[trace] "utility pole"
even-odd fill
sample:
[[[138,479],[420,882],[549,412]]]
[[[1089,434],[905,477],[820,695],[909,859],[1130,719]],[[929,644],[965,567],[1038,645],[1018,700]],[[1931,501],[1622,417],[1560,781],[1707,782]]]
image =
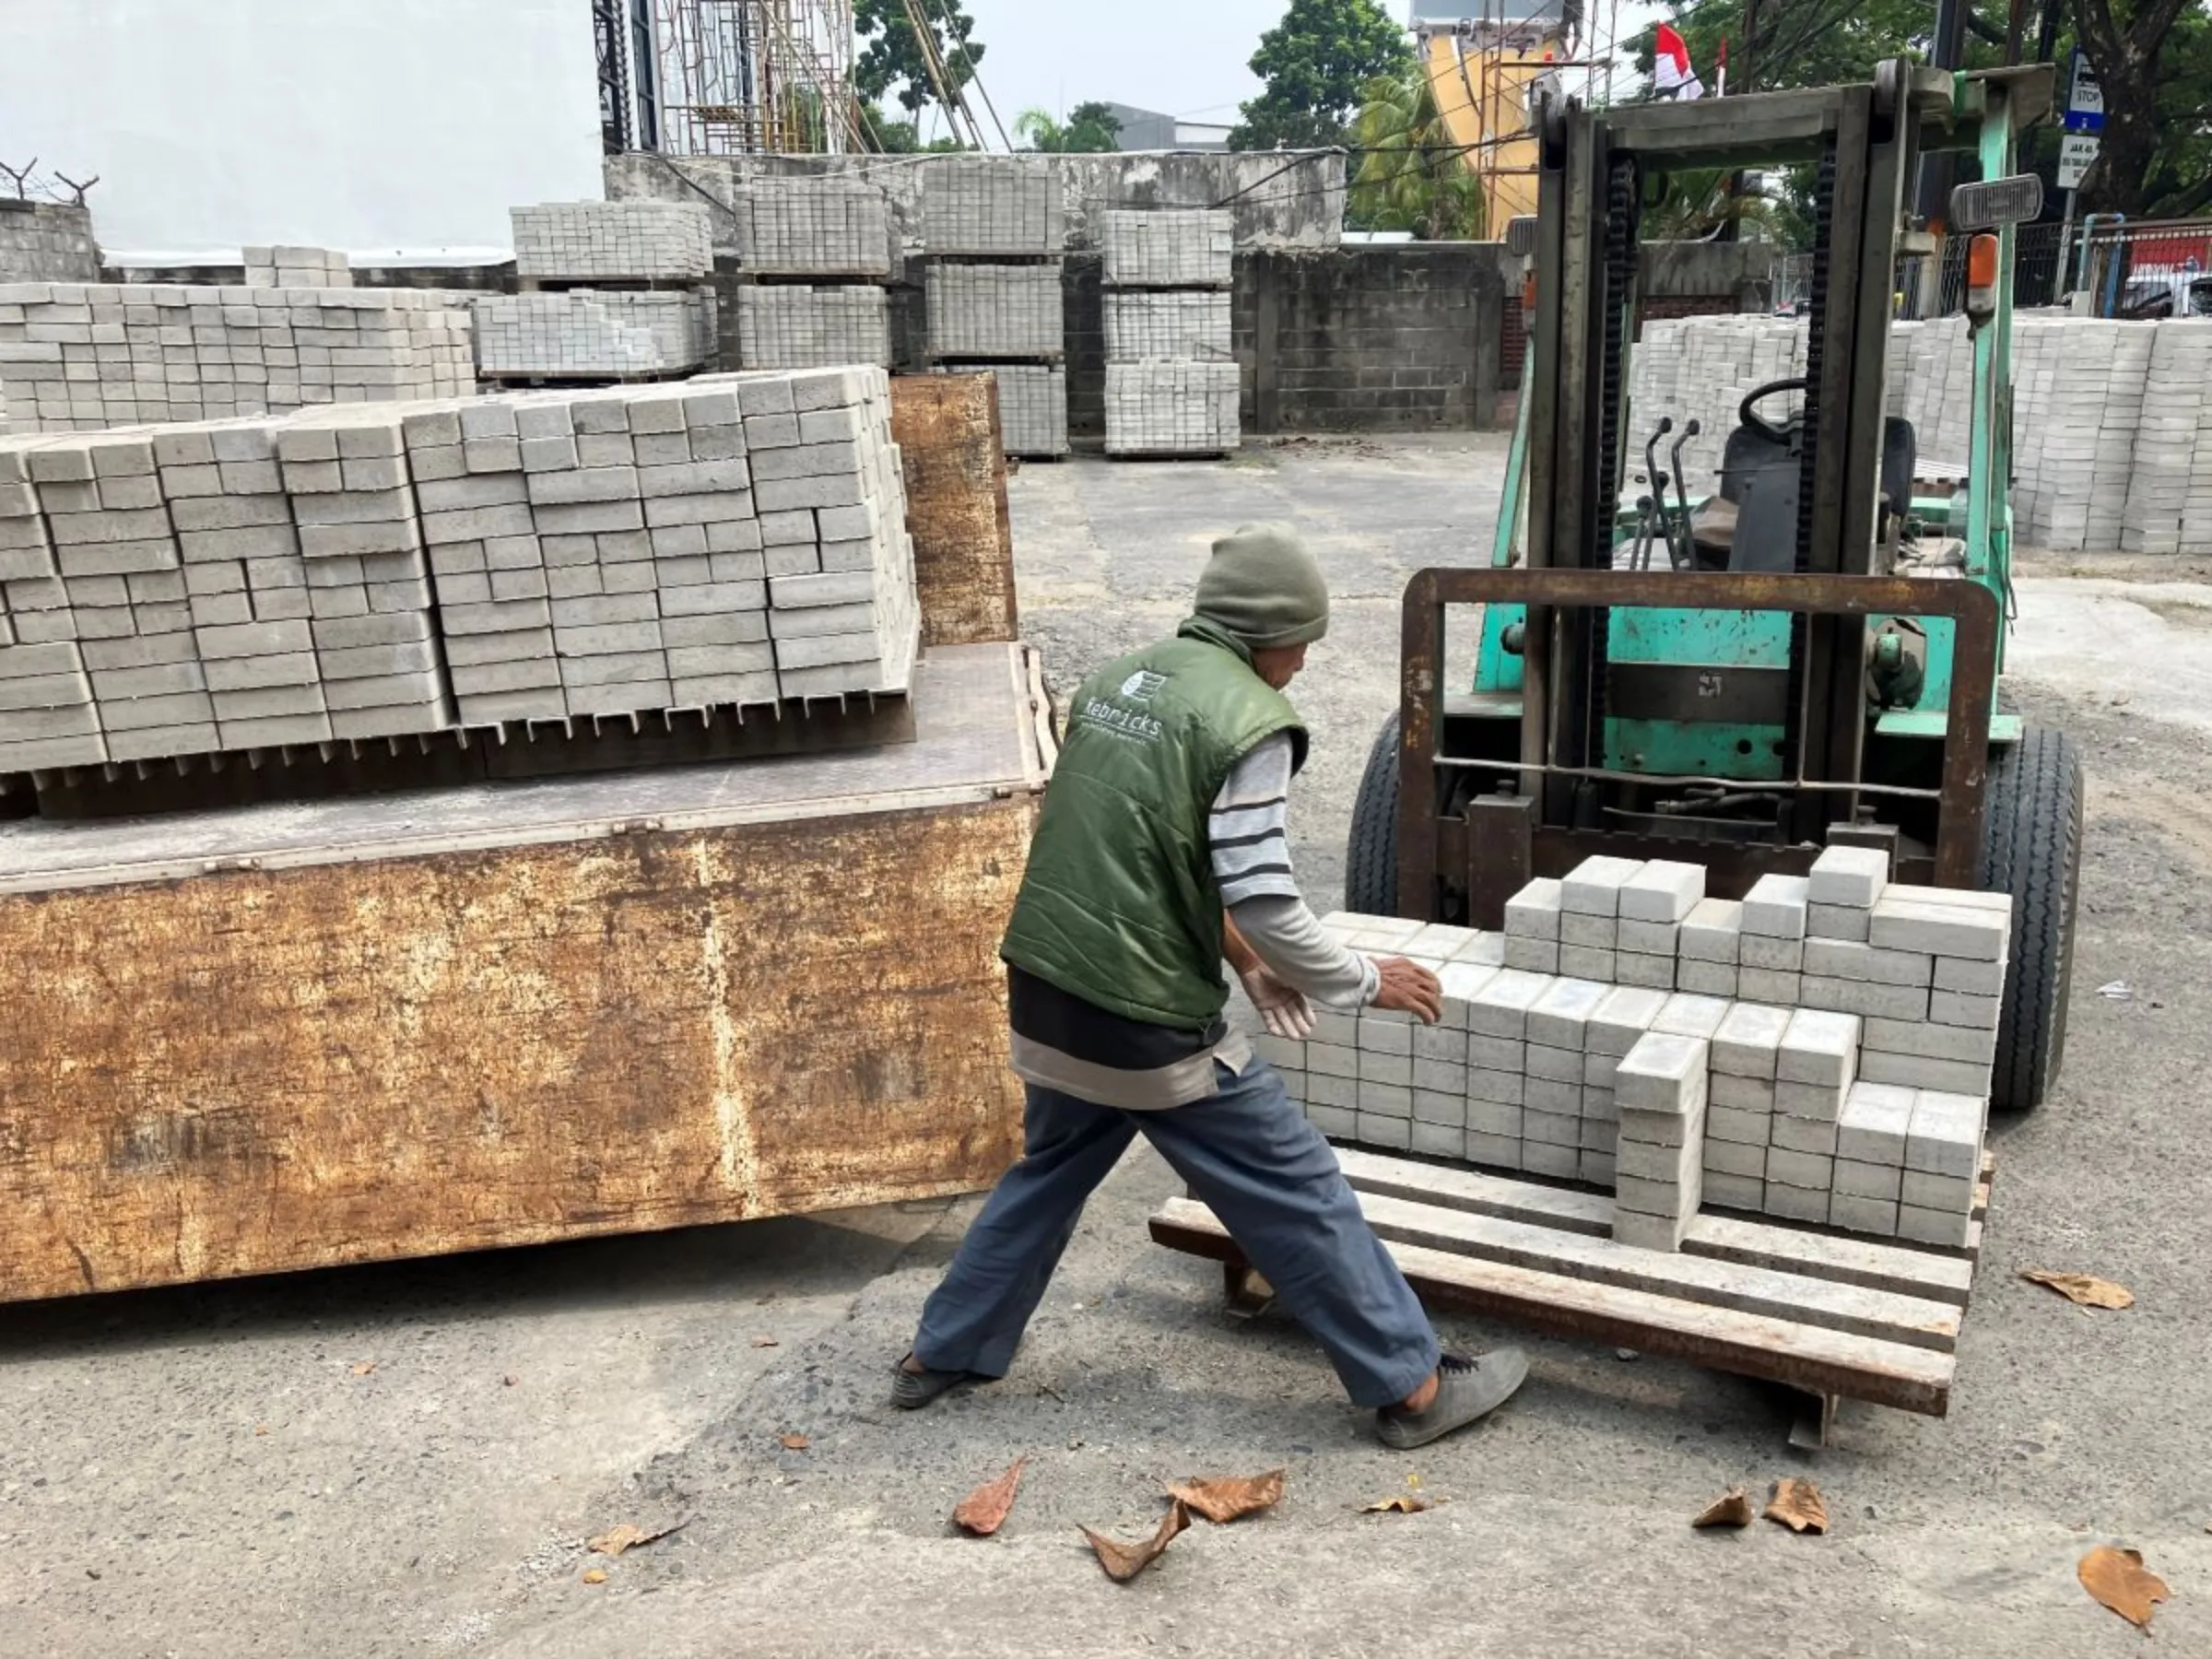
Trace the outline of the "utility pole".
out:
[[[1955,175],[1954,157],[1948,151],[1922,157],[1915,213],[1935,238],[1936,253],[1923,265],[1919,314],[1924,317],[1932,315],[1940,303],[1945,254],[1944,235],[1947,223],[1948,200]],[[1967,0],[1939,0],[1931,58],[1934,67],[1953,71],[1963,65]]]

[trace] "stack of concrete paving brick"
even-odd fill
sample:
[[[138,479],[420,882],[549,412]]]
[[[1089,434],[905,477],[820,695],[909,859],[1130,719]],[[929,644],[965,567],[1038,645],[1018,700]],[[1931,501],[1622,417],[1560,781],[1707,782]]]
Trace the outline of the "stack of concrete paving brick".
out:
[[[15,771],[309,742],[385,737],[511,721],[643,712],[908,689],[919,631],[911,538],[883,371],[718,376],[677,387],[595,394],[535,394],[395,407],[315,411],[284,419],[0,441],[0,770]]]
[[[1106,404],[1107,453],[1118,456],[1215,455],[1239,447],[1241,377],[1230,351],[1230,286],[1233,275],[1233,216],[1224,211],[1111,211],[1102,216],[1108,360]]]
[[[1322,1012],[1311,1041],[1255,1040],[1324,1132],[1358,1142],[1614,1186],[1622,1241],[1671,1250],[1703,1204],[1956,1247],[1968,1236],[2009,943],[2009,901],[2003,896],[1888,886],[1884,853],[1843,847],[1823,853],[1810,877],[1767,877],[1740,902],[1705,898],[1700,865],[1592,858],[1562,880],[1537,880],[1509,902],[1503,936],[1383,918],[1333,916],[1326,925],[1349,949],[1421,960],[1440,974],[1445,1016],[1433,1029],[1374,1011]]]
[[[473,300],[478,371],[486,379],[663,380],[688,374],[708,361],[715,349],[712,320],[697,294],[571,290],[563,292],[482,296]]]
[[[1050,163],[1027,158],[960,157],[925,162],[922,178],[921,227],[930,263],[925,277],[928,353],[935,368],[953,372],[991,371],[997,374],[1003,440],[1008,454],[1050,459],[1068,453],[1065,308],[1065,229],[1059,187]]]
[[[712,226],[710,209],[699,204],[634,199],[617,202],[581,202],[513,207],[510,215],[519,277],[585,282],[701,279],[712,270]]]
[[[878,185],[857,179],[812,177],[804,179],[755,178],[741,188],[735,203],[741,268],[748,282],[737,291],[739,352],[746,369],[808,369],[857,365],[888,367],[892,359],[888,284],[902,263],[887,193]]]
[[[177,533],[194,638],[215,720],[214,748],[229,751],[330,741],[333,733],[313,629],[319,591],[311,587],[294,512],[276,453],[274,428],[266,421],[242,420],[211,425],[161,429],[152,438],[162,496]]]
[[[759,370],[819,368],[855,365],[888,367],[892,357],[888,288],[878,285],[748,284],[736,289],[740,353],[745,367]]]
[[[406,290],[20,284],[0,287],[0,388],[13,432],[92,430],[151,421],[181,421],[285,412],[312,406],[460,395],[474,388],[475,371],[468,318],[452,295]]]
[[[2212,547],[2212,319],[2162,324],[2155,330],[2143,407],[2127,491],[2121,537],[2123,550],[2142,553],[2194,552]]]
[[[947,156],[922,162],[921,223],[924,244],[932,255],[1055,257],[1065,252],[1065,211],[1050,161],[1024,157]]]
[[[518,276],[531,289],[542,284],[660,284],[660,290],[576,287],[510,296],[482,296],[472,301],[478,338],[478,370],[487,379],[610,381],[679,378],[711,359],[715,334],[711,291],[701,285],[712,270],[712,225],[704,205],[645,200],[522,206],[510,210]]]
[[[401,412],[395,409],[298,418],[277,429],[275,445],[299,533],[309,591],[312,640],[334,738],[386,738],[437,731],[453,725],[456,718],[439,656],[424,528],[408,468]]]
[[[350,288],[354,284],[347,254],[335,250],[300,246],[246,246],[242,251],[246,287],[256,288]]]

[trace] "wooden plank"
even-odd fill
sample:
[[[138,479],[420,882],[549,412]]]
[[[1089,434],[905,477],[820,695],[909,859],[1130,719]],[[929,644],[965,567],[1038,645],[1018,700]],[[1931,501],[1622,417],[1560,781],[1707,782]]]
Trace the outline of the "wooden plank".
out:
[[[1842,1237],[1799,1228],[1706,1214],[1693,1223],[1684,1252],[1710,1258],[1789,1273],[1965,1307],[1972,1265],[1957,1253]],[[1610,1238],[1614,1203],[1604,1194],[1547,1186],[1535,1182],[1433,1165],[1339,1147],[1337,1158],[1355,1190],[1598,1238]]]
[[[999,803],[701,828],[0,897],[0,952],[12,985],[0,1051],[0,1301],[831,1209],[988,1188],[1020,1151],[1021,1091],[1008,1070],[1000,937],[1025,862],[1038,803],[1019,794]]]
[[[893,436],[901,447],[910,530],[912,535],[924,646],[1013,641],[1019,637],[1006,464],[994,380],[989,374],[897,375],[891,380]]]
[[[1614,1202],[1605,1195],[1478,1172],[1473,1170],[1426,1164],[1340,1146],[1335,1148],[1342,1171],[1355,1190],[1601,1238],[1611,1237]]]
[[[1538,1271],[1406,1243],[1386,1246],[1424,1300],[1571,1337],[1630,1347],[1738,1374],[1768,1379],[1815,1393],[1838,1394],[1931,1416],[1945,1416],[1955,1367],[1950,1355]],[[1172,1199],[1150,1219],[1152,1237],[1164,1245],[1214,1260],[1241,1260],[1237,1245],[1204,1205]]]
[[[1962,1309],[1967,1305],[1973,1273],[1971,1264],[1960,1257],[1914,1246],[1903,1246],[1704,1214],[1693,1222],[1682,1246],[1686,1253],[1927,1299]]]
[[[1361,1206],[1371,1227],[1386,1241],[1416,1244],[1582,1279],[1946,1352],[1955,1350],[1961,1312],[1950,1304],[1761,1267],[1636,1247],[1533,1225],[1434,1207],[1374,1194],[1362,1194]]]

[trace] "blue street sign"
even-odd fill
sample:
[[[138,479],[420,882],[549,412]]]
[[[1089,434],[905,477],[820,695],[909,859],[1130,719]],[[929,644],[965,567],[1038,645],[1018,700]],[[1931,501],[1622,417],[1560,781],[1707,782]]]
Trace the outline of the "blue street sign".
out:
[[[2104,105],[2100,85],[2085,52],[2078,45],[2074,51],[2067,102],[2063,127],[2067,132],[2100,134],[2104,126]]]

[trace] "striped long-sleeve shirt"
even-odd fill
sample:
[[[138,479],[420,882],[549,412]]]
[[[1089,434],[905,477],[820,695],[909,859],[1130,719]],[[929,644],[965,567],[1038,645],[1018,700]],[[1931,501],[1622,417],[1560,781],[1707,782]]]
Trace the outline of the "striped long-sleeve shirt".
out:
[[[1376,966],[1330,939],[1298,888],[1287,835],[1288,793],[1294,765],[1291,740],[1286,733],[1262,742],[1233,769],[1212,806],[1208,830],[1214,872],[1227,910],[1253,950],[1276,975],[1313,1000],[1343,1006],[1368,1005],[1380,986]],[[1009,965],[1015,1070],[1025,1081],[1105,1106],[1153,1111],[1182,1105],[1214,1094],[1216,1060],[1241,1073],[1251,1060],[1245,1035],[1220,1026],[1203,1034],[1135,1020],[1108,1012]]]

